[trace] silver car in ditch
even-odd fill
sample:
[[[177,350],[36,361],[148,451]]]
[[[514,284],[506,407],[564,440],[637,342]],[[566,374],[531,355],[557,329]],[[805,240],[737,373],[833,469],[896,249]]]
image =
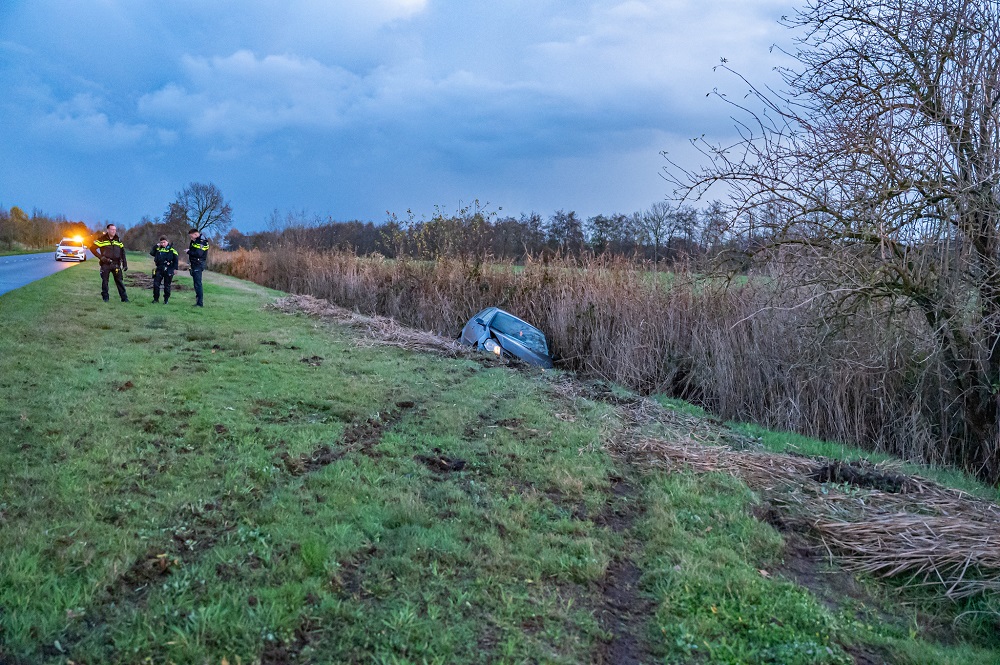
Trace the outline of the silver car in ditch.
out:
[[[545,336],[541,331],[523,320],[497,307],[491,307],[483,310],[470,319],[463,329],[459,339],[461,343],[483,349],[500,357],[516,358],[530,364],[545,368],[552,368],[553,364]]]

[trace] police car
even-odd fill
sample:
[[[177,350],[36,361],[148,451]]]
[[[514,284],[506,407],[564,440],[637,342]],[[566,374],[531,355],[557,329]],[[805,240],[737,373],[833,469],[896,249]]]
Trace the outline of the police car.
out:
[[[83,241],[79,236],[74,238],[63,238],[57,246],[54,257],[56,261],[70,260],[87,261],[86,248]]]

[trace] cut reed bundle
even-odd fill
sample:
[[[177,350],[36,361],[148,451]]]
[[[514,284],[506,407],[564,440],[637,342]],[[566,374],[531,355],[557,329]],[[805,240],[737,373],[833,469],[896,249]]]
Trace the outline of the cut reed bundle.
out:
[[[738,450],[718,445],[706,446],[690,439],[671,441],[642,437],[616,441],[615,450],[641,456],[650,463],[672,470],[688,469],[699,473],[720,472],[736,476],[761,493],[765,501],[782,513],[782,521],[787,527],[805,530],[849,569],[885,577],[905,577],[904,585],[933,587],[951,600],[1000,589],[1000,506],[913,475],[907,476],[899,491],[892,493],[845,483],[822,483],[814,479],[818,471],[830,466],[832,460],[758,451]],[[875,473],[887,470],[895,476],[900,474],[897,467],[856,463],[858,468]]]

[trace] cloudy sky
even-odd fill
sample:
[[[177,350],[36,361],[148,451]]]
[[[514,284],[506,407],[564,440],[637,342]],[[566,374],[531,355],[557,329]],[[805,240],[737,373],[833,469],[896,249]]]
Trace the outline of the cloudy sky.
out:
[[[191,182],[214,182],[233,205],[235,225],[244,231],[262,229],[271,210],[381,222],[388,211],[430,216],[437,205],[450,212],[476,198],[505,214],[575,210],[582,216],[638,210],[666,196],[669,188],[660,175],[664,149],[681,161],[694,160],[686,141],[694,136],[724,137],[733,130],[727,107],[706,94],[716,88],[740,96],[747,86],[712,67],[722,58],[755,81],[770,81],[777,58],[768,48],[789,38],[776,21],[795,4],[768,0],[75,0],[0,0],[0,204],[97,223],[107,220],[129,227],[145,215],[160,216],[178,191]]]

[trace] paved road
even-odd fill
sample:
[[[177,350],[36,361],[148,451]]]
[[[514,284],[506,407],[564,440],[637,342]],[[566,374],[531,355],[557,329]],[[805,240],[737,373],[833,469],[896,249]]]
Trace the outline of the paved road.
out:
[[[54,260],[54,251],[38,254],[28,254],[0,257],[0,295],[8,292],[64,269],[77,265],[77,262],[58,262]],[[93,258],[89,252],[87,258]]]

